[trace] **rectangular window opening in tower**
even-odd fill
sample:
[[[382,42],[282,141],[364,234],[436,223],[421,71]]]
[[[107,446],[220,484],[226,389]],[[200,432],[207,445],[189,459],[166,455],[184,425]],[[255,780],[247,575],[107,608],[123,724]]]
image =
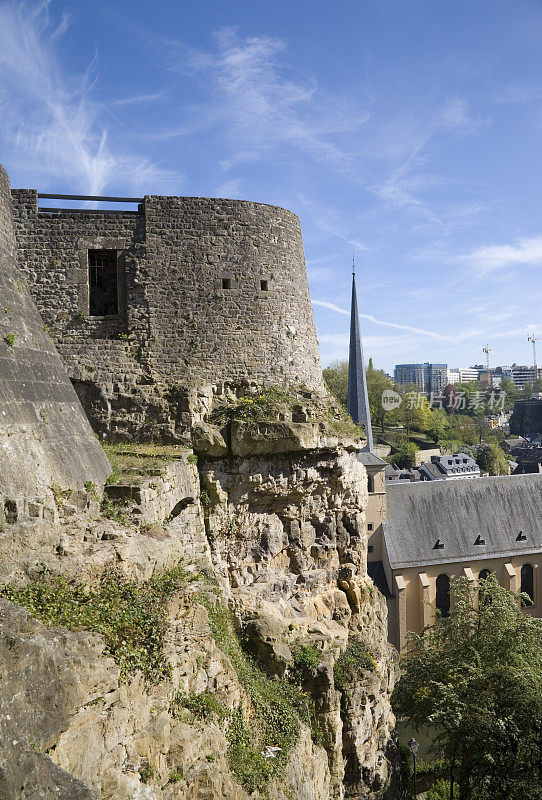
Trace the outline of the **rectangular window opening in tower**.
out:
[[[260,289],[263,291],[267,291],[269,290],[268,281],[266,280],[260,280]]]
[[[222,281],[222,288],[225,289],[231,289],[232,287],[232,283],[230,278],[223,278]]]
[[[117,251],[109,249],[97,250],[88,250],[89,288],[89,316],[109,316],[118,314],[118,296]]]

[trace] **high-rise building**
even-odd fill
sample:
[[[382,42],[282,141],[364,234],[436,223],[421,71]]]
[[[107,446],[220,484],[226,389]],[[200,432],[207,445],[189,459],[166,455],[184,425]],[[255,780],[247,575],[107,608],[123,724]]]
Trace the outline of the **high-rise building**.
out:
[[[534,367],[520,366],[514,364],[509,367],[502,367],[502,377],[510,380],[518,388],[522,389],[528,384],[532,385],[535,378]],[[537,370],[537,371],[540,376],[540,370]]]
[[[444,389],[448,382],[448,366],[444,363],[435,363],[423,362],[425,363],[403,364],[396,365],[394,373],[395,380],[398,384],[403,385],[414,384],[421,392],[430,393],[440,393]]]

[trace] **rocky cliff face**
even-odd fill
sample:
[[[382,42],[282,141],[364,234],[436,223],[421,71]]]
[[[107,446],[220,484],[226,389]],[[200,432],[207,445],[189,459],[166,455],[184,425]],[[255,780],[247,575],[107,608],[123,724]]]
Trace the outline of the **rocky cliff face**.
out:
[[[54,524],[39,519],[5,526],[0,536],[0,725],[0,798],[79,798],[225,800],[271,797],[286,800],[328,800],[345,797],[381,799],[388,783],[390,738],[394,723],[389,701],[398,666],[386,638],[386,603],[366,576],[366,475],[352,445],[343,445],[307,424],[234,422],[220,428],[203,423],[194,438],[199,457],[179,449],[168,468],[152,470],[141,490],[121,476],[99,513],[93,491],[75,507],[69,495],[57,498],[60,519]]]

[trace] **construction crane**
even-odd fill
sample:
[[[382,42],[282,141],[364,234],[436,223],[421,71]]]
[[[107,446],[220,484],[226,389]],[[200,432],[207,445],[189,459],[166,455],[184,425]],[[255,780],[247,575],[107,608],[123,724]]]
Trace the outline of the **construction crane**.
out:
[[[528,336],[528,341],[532,342],[533,348],[533,353],[534,375],[534,381],[538,379],[538,373],[536,353],[536,341],[542,338],[542,337],[536,337],[534,333]]]
[[[483,351],[486,355],[487,375],[488,388],[492,388],[492,382],[490,370],[490,358],[489,354],[493,351],[500,351],[502,348],[490,348],[488,343],[483,347]]]

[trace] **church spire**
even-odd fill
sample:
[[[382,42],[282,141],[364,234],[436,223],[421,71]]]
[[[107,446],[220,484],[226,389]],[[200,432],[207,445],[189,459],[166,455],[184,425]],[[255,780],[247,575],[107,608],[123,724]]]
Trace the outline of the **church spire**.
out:
[[[351,313],[349,359],[347,408],[348,412],[356,424],[363,424],[367,441],[364,450],[374,453],[372,430],[365,369],[359,322],[355,277],[355,265],[353,256],[352,275],[352,290]]]

